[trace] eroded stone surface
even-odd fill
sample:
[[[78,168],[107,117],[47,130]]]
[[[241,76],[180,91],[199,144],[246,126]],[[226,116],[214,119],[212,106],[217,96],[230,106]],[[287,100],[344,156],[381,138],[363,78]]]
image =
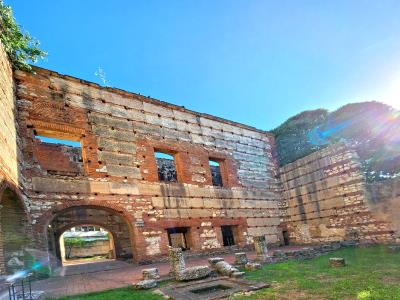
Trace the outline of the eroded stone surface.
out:
[[[209,267],[207,266],[196,266],[192,267],[189,267],[185,269],[179,273],[175,275],[176,280],[181,281],[187,281],[201,279],[206,277],[210,275],[211,271]]]
[[[268,253],[267,242],[265,236],[255,236],[254,238],[253,236],[254,245],[257,257],[256,258],[257,260],[262,261],[266,261],[268,258]]]
[[[244,266],[248,261],[248,260],[247,256],[245,252],[237,252],[239,253],[235,253],[235,265],[237,265]]]
[[[155,288],[157,285],[157,281],[153,279],[149,279],[147,280],[143,280],[138,282],[134,284],[134,288],[137,289],[148,289]]]
[[[215,266],[217,271],[220,275],[227,276],[231,276],[231,274],[235,272],[239,272],[239,270],[228,263],[224,261],[221,261],[215,264]]]
[[[143,269],[142,271],[142,275],[144,280],[153,279],[159,279],[160,277],[159,271],[158,268],[151,268],[147,269]]]
[[[263,266],[259,263],[250,262],[246,263],[245,268],[247,270],[253,271],[254,270],[261,269],[262,267]]]
[[[208,261],[209,265],[213,268],[215,268],[216,263],[223,261],[224,261],[224,259],[220,257],[215,257],[213,258],[209,258]]]
[[[330,258],[329,261],[331,267],[344,267],[345,265],[345,259],[343,258]]]
[[[182,251],[180,248],[175,248],[169,247],[169,257],[171,268],[171,274],[174,275],[175,279],[179,281],[187,281],[199,279],[209,276],[212,270],[207,266],[197,266],[186,268],[184,259]]]

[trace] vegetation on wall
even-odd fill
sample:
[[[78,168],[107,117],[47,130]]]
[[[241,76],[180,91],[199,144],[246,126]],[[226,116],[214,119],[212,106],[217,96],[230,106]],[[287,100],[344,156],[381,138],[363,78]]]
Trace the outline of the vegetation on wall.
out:
[[[26,70],[32,70],[28,62],[34,63],[43,58],[48,54],[39,48],[39,43],[37,39],[32,38],[28,32],[22,30],[13,16],[13,12],[11,7],[4,4],[3,0],[0,0],[0,39],[7,53],[14,68]]]
[[[70,258],[71,253],[73,248],[81,248],[89,246],[95,243],[97,241],[95,240],[90,240],[84,239],[80,237],[76,237],[72,238],[65,238],[64,240],[64,244],[67,251],[66,256],[66,258]]]
[[[276,137],[277,150],[280,163],[282,165],[292,162],[324,147],[334,142],[343,141],[355,148],[359,156],[368,181],[381,180],[400,176],[400,113],[387,105],[375,101],[349,104],[330,113],[322,109],[303,112],[289,119],[273,131]]]

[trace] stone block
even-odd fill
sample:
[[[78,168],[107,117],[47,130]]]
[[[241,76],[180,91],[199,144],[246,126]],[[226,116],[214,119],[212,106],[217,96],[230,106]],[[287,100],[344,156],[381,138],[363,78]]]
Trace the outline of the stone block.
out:
[[[248,263],[248,259],[246,253],[244,252],[237,252],[239,253],[235,253],[235,265],[238,265],[243,266],[247,264]]]
[[[231,274],[235,272],[239,272],[239,270],[228,263],[224,261],[221,261],[215,264],[215,265],[217,272],[221,275],[226,276],[230,276]]]
[[[157,281],[153,279],[149,279],[147,280],[143,280],[138,282],[133,285],[135,289],[148,289],[155,288],[157,285]]]
[[[250,262],[246,263],[245,268],[247,270],[253,271],[254,270],[261,269],[262,267],[263,266],[259,263]]]
[[[400,245],[391,245],[393,246],[388,246],[388,251],[394,253],[399,253],[400,251]]]
[[[175,275],[176,280],[181,281],[187,281],[200,279],[209,276],[211,272],[211,269],[207,266],[195,266],[193,267],[186,268],[182,271],[181,271]]]
[[[240,278],[244,276],[245,274],[245,272],[235,271],[237,272],[233,272],[230,276],[230,277],[235,278]]]
[[[144,280],[157,279],[161,278],[160,277],[160,276],[158,268],[151,268],[147,269],[143,269],[142,271],[142,275]]]
[[[215,258],[210,258],[209,257],[208,262],[211,268],[213,268],[213,269],[217,267],[215,265],[219,262],[224,261],[224,259],[220,257],[213,257]]]
[[[345,259],[343,258],[330,258],[329,261],[330,266],[333,267],[344,267],[345,265]]]

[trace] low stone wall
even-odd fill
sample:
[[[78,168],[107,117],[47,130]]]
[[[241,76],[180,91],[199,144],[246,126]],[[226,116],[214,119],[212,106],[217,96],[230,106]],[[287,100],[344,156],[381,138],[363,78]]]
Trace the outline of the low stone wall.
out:
[[[73,247],[71,248],[71,252],[69,254],[69,259],[80,258],[96,256],[106,256],[109,258],[113,258],[112,249],[110,245],[110,241],[108,240],[99,240],[87,245],[83,247]]]
[[[306,248],[294,250],[275,250],[272,257],[270,261],[275,263],[278,262],[290,260],[300,260],[311,259],[339,249],[344,246],[355,246],[359,244],[355,243],[349,244],[347,243],[333,242],[331,243],[327,243],[315,246],[311,246]]]
[[[357,153],[343,143],[337,143],[280,168],[282,184],[284,192],[284,200],[281,205],[282,217],[283,222],[281,227],[289,232],[290,244],[318,244],[332,241],[357,240],[364,242],[389,242],[394,241],[394,227],[385,219],[374,213],[369,206],[365,186],[365,181]]]

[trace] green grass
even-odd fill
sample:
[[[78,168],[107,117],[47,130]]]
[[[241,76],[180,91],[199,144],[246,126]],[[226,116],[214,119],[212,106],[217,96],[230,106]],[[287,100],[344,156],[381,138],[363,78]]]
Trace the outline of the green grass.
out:
[[[135,290],[131,287],[122,288],[109,290],[106,291],[87,294],[82,295],[57,298],[57,300],[128,300],[132,299],[133,300],[158,300],[163,299],[163,297],[155,294],[150,291],[141,291]]]
[[[246,279],[269,282],[273,287],[258,291],[248,296],[232,297],[236,300],[243,299],[275,299],[279,300],[288,299],[292,300],[303,299],[357,299],[361,300],[384,299],[400,299],[400,253],[389,253],[383,245],[366,248],[346,248],[311,260],[301,261],[292,261],[264,266],[261,270],[248,273]],[[329,268],[328,257],[342,257],[346,259],[347,266],[343,268]]]
[[[246,279],[261,281],[271,283],[271,288],[261,290],[247,296],[239,296],[231,297],[235,300],[256,299],[296,300],[333,299],[347,300],[351,299],[366,300],[388,299],[393,300],[400,299],[400,253],[389,253],[383,245],[366,248],[346,248],[311,260],[301,261],[292,261],[268,265],[259,270],[247,273]],[[57,300],[104,300],[135,299],[158,300],[164,298],[149,291],[136,291],[129,287],[84,295],[60,298]],[[347,266],[343,268],[329,268],[328,257],[342,257],[346,259]]]

